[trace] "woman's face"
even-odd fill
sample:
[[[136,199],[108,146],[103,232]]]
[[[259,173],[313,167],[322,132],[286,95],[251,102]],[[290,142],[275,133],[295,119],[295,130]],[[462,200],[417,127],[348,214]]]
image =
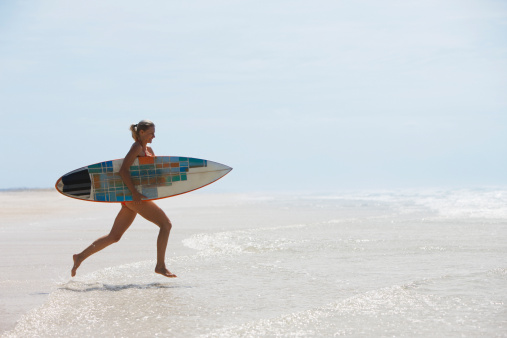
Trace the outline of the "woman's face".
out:
[[[155,127],[150,127],[149,129],[140,131],[140,138],[142,143],[152,143],[152,141],[155,137]]]

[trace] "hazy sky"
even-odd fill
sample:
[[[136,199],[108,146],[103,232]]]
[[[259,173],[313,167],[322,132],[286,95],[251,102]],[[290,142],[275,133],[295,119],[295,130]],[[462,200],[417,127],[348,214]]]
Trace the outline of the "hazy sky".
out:
[[[62,174],[88,164],[124,157],[132,142],[128,126],[146,118],[156,122],[157,132],[153,147],[157,155],[179,155],[209,159],[232,166],[234,171],[207,191],[300,191],[333,193],[345,189],[436,187],[507,186],[507,1],[482,0],[383,0],[241,1],[104,0],[70,1],[65,0],[19,1],[0,1],[0,111],[4,141],[3,159],[0,168],[0,188],[51,187]]]

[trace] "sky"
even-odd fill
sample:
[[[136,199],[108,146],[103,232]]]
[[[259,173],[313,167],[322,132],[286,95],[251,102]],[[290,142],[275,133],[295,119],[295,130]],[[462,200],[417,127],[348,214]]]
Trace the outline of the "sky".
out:
[[[333,193],[353,189],[393,189],[428,187],[461,188],[507,185],[507,2],[491,0],[289,0],[258,1],[242,0],[145,0],[100,0],[77,1],[55,0],[0,1],[0,117],[4,139],[3,159],[0,168],[0,189],[53,187],[58,178],[71,170],[94,163],[124,157],[133,142],[128,127],[145,118],[156,123],[156,138],[152,146],[156,154],[204,158],[231,166],[235,170],[218,182],[204,189],[211,192],[288,192]]]

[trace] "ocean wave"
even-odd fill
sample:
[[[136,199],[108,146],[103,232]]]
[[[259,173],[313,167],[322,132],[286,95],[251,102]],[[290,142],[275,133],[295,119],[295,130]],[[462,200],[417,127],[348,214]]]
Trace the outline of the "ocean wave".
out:
[[[503,188],[485,188],[483,189],[454,189],[448,190],[434,189],[407,190],[368,192],[363,192],[325,196],[309,196],[303,197],[310,200],[335,201],[344,203],[347,201],[354,201],[366,203],[379,203],[386,206],[390,206],[397,209],[400,214],[408,214],[422,212],[435,212],[439,217],[454,218],[466,218],[503,219],[507,218],[507,191]]]
[[[507,191],[501,190],[459,190],[438,194],[423,196],[419,196],[414,202],[437,211],[443,216],[451,218],[466,218],[505,219],[507,216]]]

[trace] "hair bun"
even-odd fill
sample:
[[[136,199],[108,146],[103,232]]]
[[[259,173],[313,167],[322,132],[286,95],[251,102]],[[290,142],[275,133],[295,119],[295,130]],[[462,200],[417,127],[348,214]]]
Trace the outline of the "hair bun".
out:
[[[155,126],[153,122],[149,120],[143,120],[136,124],[132,124],[130,127],[131,133],[132,131],[132,136],[134,140],[138,141],[139,136],[138,133],[142,130],[146,130],[150,128]]]

